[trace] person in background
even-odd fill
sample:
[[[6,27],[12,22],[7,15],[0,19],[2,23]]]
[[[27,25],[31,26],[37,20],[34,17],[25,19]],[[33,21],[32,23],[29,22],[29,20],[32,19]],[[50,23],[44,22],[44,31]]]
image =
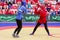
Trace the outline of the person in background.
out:
[[[60,17],[60,7],[57,13]]]

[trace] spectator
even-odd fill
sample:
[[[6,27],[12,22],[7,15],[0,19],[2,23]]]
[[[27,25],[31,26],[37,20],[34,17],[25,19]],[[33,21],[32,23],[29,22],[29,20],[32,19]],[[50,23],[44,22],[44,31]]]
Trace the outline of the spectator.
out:
[[[8,6],[6,2],[5,1],[3,7],[4,5],[4,9],[8,9]]]
[[[49,3],[47,3],[46,6],[47,11],[50,12],[51,6],[51,4]]]
[[[16,0],[16,3],[23,1],[21,0]]]
[[[3,2],[5,2],[5,0],[0,0]]]
[[[20,0],[19,2],[18,0],[17,5],[20,6],[21,4]]]
[[[10,9],[12,5],[12,3],[10,1],[8,4],[8,9]]]
[[[28,4],[28,8],[31,8],[31,2],[29,0]]]
[[[41,4],[42,2],[43,4],[44,0],[39,0]]]
[[[0,3],[0,8],[4,9],[3,8],[3,4],[5,3],[1,2]]]
[[[59,7],[58,14],[59,16],[60,14],[60,9]]]
[[[55,10],[51,10],[51,16],[55,16],[54,17],[56,16],[56,11]]]
[[[58,2],[58,0],[55,1]]]
[[[1,8],[0,10],[0,14],[3,14],[3,12]]]

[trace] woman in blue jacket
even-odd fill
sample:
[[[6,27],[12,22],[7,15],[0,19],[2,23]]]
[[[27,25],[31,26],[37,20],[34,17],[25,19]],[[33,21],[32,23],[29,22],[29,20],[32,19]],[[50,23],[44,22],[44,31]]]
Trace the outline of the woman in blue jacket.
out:
[[[13,37],[20,37],[18,35],[22,28],[22,23],[23,13],[27,13],[26,4],[26,2],[21,2],[21,6],[19,6],[16,19],[17,27],[14,32],[13,35]]]

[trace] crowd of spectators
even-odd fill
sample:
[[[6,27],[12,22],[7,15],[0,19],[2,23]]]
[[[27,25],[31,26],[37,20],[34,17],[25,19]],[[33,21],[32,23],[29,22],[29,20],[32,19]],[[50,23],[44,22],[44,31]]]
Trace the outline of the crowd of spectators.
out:
[[[59,2],[56,0],[57,1],[52,0],[48,1],[49,0],[32,0],[34,1],[30,0],[26,0],[27,4],[27,8],[30,9],[34,9],[32,7],[34,4],[35,3],[39,1],[41,3],[42,3],[46,4],[46,8],[49,13],[52,14],[56,15],[60,15],[60,2]],[[7,14],[5,15],[10,14],[16,14],[18,6],[19,6],[22,0],[7,0],[9,1],[5,0],[0,0],[0,14]],[[33,14],[32,12],[31,14]]]

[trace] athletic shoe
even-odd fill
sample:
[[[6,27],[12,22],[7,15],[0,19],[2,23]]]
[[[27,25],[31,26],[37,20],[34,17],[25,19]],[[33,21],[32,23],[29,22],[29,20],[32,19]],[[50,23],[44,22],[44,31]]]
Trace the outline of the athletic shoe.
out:
[[[19,36],[17,35],[13,34],[11,35],[15,38],[19,38]]]
[[[48,36],[53,36],[50,34],[48,34]]]
[[[32,35],[34,35],[34,33],[29,34]]]

